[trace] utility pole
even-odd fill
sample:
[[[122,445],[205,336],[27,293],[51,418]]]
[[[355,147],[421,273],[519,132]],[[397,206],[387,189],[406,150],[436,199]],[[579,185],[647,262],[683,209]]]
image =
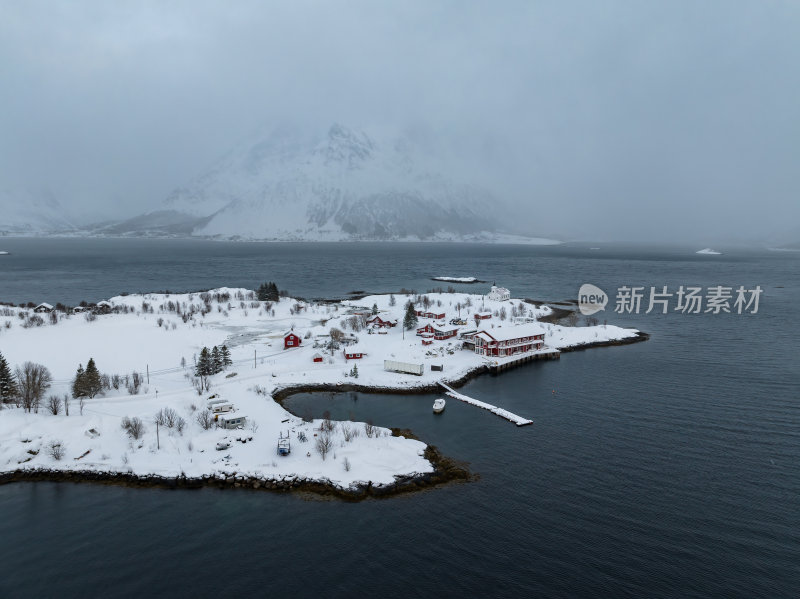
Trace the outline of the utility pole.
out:
[[[157,430],[157,447],[160,451],[160,443],[159,428],[159,424],[158,420],[156,420]]]
[[[148,386],[150,384],[149,375],[149,364],[146,365],[147,377],[147,382]]]
[[[254,369],[258,368],[257,367],[257,350],[254,349]]]

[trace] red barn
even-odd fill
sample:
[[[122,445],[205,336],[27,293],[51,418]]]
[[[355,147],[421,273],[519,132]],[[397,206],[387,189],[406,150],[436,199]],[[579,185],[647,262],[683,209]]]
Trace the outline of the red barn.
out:
[[[301,338],[292,331],[289,331],[284,336],[284,349],[287,349],[295,347],[299,347],[301,344]]]
[[[322,363],[323,361],[323,357],[321,354],[317,353],[316,352],[312,358],[312,359],[314,363]]]

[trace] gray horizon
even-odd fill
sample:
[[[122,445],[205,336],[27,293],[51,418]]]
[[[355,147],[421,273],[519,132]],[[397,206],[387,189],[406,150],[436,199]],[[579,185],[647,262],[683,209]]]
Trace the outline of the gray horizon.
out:
[[[763,3],[509,2],[496,5],[457,2],[409,3],[118,2],[49,3],[0,1],[0,86],[4,91],[0,115],[0,189],[49,189],[72,216],[81,223],[122,219],[160,208],[166,197],[243,142],[289,122],[307,135],[323,132],[334,122],[374,135],[412,131],[434,142],[452,176],[487,188],[510,205],[519,229],[532,235],[603,241],[722,242],[800,241],[800,171],[795,164],[800,153],[800,3]]]

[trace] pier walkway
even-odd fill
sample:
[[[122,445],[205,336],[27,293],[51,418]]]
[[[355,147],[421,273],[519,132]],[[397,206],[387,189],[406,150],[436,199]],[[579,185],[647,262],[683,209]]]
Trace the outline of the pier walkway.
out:
[[[525,426],[533,423],[533,421],[514,414],[506,410],[456,392],[446,384],[439,382],[439,385],[445,389],[446,394],[450,397],[487,410],[514,423],[518,426]]]

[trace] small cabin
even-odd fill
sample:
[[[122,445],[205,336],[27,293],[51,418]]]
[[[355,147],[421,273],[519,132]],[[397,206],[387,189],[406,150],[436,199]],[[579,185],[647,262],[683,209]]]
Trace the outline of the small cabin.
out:
[[[313,363],[322,363],[324,360],[323,356],[319,353],[315,353],[312,358]]]
[[[289,331],[283,336],[284,342],[284,349],[287,349],[301,346],[301,337],[294,333],[293,331]]]
[[[240,415],[221,415],[218,420],[220,427],[226,429],[232,429],[243,428],[245,425],[247,420],[246,416]]]
[[[483,312],[475,313],[474,318],[477,320],[484,320],[491,319],[492,317],[492,312],[486,311]]]
[[[232,403],[226,402],[222,402],[224,403],[220,403],[214,404],[209,406],[209,409],[215,414],[221,414],[233,411],[234,407]]]
[[[346,360],[359,359],[363,359],[364,353],[360,351],[359,347],[351,347],[347,348],[343,351],[344,356]]]
[[[47,303],[42,303],[40,304],[34,308],[34,312],[39,313],[48,313],[53,311],[53,306]]]
[[[105,301],[98,302],[94,307],[93,311],[98,314],[107,314],[111,313],[113,307],[110,302],[103,300]]]

